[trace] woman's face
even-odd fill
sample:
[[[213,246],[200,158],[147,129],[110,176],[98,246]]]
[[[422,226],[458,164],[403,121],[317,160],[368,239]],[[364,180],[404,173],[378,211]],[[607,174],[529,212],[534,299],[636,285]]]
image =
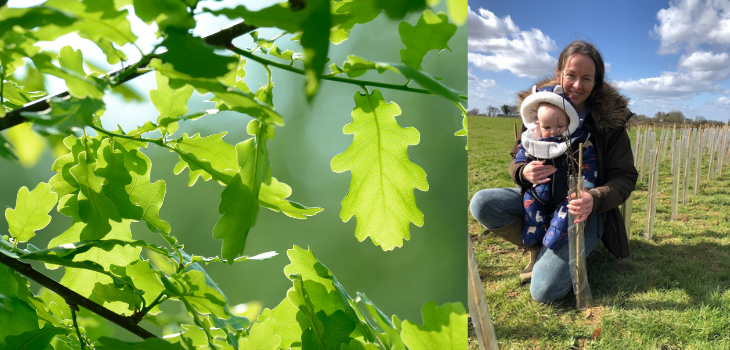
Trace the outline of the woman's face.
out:
[[[585,105],[585,102],[593,89],[595,82],[595,64],[591,58],[582,54],[575,53],[567,58],[563,71],[561,72],[556,69],[556,75],[560,82],[565,92],[572,103],[576,111],[580,112]]]

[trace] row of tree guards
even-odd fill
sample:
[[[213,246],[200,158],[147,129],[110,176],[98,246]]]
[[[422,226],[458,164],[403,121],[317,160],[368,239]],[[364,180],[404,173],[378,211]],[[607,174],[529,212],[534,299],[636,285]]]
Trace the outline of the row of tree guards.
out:
[[[730,154],[730,127],[726,125],[721,127],[693,128],[678,128],[675,124],[674,128],[638,127],[636,131],[635,143],[633,147],[634,163],[639,173],[639,181],[647,184],[647,200],[644,236],[647,240],[652,240],[656,215],[657,199],[659,191],[659,177],[663,170],[667,170],[671,177],[671,209],[670,220],[678,220],[678,206],[687,204],[689,196],[697,194],[703,180],[710,181],[720,176]],[[622,206],[622,211],[628,233],[630,232],[632,211],[633,194]],[[669,166],[664,162],[669,157]]]
[[[667,157],[670,158],[669,172],[672,176],[671,185],[672,191],[670,220],[678,220],[678,206],[687,204],[691,183],[692,189],[691,195],[697,195],[702,180],[710,181],[721,175],[723,167],[730,156],[730,125],[697,128],[691,127],[682,127],[678,129],[675,124],[674,128],[638,127],[633,148],[634,163],[639,173],[639,181],[648,184],[645,226],[645,239],[651,240],[655,223],[660,171]],[[469,242],[469,306],[472,322],[478,337],[481,350],[498,349],[497,341],[477,267],[471,240]],[[585,272],[583,242],[571,240],[575,247],[571,251],[571,271],[578,310],[591,307],[592,299]],[[621,208],[627,231],[630,233],[633,197],[633,192]],[[515,137],[519,140],[520,132],[515,123]],[[570,230],[581,228],[582,225],[571,225]]]

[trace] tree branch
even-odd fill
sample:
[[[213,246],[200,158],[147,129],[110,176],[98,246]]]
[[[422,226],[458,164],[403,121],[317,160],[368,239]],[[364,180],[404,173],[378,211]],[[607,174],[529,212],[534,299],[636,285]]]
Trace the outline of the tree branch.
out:
[[[27,120],[20,114],[26,112],[40,112],[49,108],[49,100],[54,97],[64,97],[68,95],[68,91],[63,92],[34,101],[22,107],[9,112],[4,118],[0,118],[0,130],[8,129]],[[202,38],[206,43],[217,46],[226,47],[234,38],[250,32],[257,28],[242,22],[241,22]],[[122,77],[112,85],[117,86],[148,72],[138,72],[136,69],[146,67],[152,58],[156,58],[158,55],[149,55],[135,65],[120,69],[109,74],[112,77]]]
[[[0,263],[4,264],[30,279],[63,297],[68,304],[81,306],[135,334],[144,339],[156,337],[156,335],[143,328],[138,325],[130,318],[119,315],[111,311],[68,288],[64,286],[34,269],[31,265],[24,263],[5,254],[0,253]]]
[[[377,87],[423,94],[434,95],[434,93],[428,90],[408,87],[406,83],[402,85],[360,80],[331,76],[322,76],[321,79],[362,86],[368,86]],[[301,69],[288,65],[276,62],[257,56],[252,53],[234,46],[232,44],[228,44],[227,48],[235,53],[248,58],[264,65],[271,66],[301,75],[305,75],[305,71]],[[466,98],[466,96],[460,94],[460,98]]]

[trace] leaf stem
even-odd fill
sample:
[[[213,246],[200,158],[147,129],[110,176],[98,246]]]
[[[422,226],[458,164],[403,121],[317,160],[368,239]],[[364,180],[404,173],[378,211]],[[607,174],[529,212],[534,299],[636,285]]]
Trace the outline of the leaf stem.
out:
[[[168,300],[166,299],[161,299],[166,295],[165,291],[162,291],[154,301],[134,315],[134,319],[135,323],[139,323],[143,318],[152,308],[161,303],[165,300]]]
[[[467,110],[463,107],[461,103],[454,102],[454,103],[462,112],[462,113],[466,114],[467,112]]]
[[[76,310],[78,306],[74,304],[69,304],[72,316],[73,325],[76,331],[80,344],[82,350],[86,349],[85,345],[85,341],[82,337],[77,322]]]
[[[332,76],[328,75],[323,75],[321,79],[362,86],[368,86],[384,88],[403,91],[430,95],[434,95],[431,91],[423,89],[411,88],[404,85],[391,84],[371,81],[366,81]],[[305,75],[305,71],[301,69],[288,65],[283,64],[266,59],[230,44],[226,48],[234,52],[235,53],[248,58],[261,64],[271,66],[301,75]]]
[[[164,144],[164,139],[160,138],[161,139],[149,139],[120,134],[114,133],[98,127],[94,125],[89,125],[89,127],[112,138],[116,137],[119,138],[132,140],[137,141],[153,143],[160,146],[166,147],[167,145]]]

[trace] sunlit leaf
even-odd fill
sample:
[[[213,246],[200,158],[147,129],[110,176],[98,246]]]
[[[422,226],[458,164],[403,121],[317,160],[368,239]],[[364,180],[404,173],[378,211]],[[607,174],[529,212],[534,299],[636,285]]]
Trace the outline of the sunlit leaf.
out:
[[[114,202],[122,218],[137,220],[144,220],[165,234],[170,234],[170,225],[159,217],[159,213],[165,195],[166,187],[164,180],[159,180],[154,183],[150,183],[151,161],[145,154],[136,149],[129,150],[117,145],[113,151],[109,139],[104,139],[101,143],[98,154],[99,160],[96,170],[97,175],[106,180],[102,188],[103,194]]]
[[[25,29],[29,29],[50,24],[54,24],[58,26],[68,26],[76,22],[76,19],[53,9],[41,7],[31,7],[27,8],[4,8],[0,13],[0,35],[4,34],[4,32],[11,29],[17,25]]]
[[[67,134],[79,128],[93,124],[96,118],[96,114],[105,107],[104,103],[99,99],[89,97],[81,99],[71,96],[67,96],[62,98],[56,97],[51,98],[49,102],[52,109],[40,112],[25,112],[21,114],[34,123],[34,127],[40,134]]]
[[[463,119],[462,121],[463,129],[456,132],[455,132],[454,136],[463,136],[468,137],[468,117],[466,112],[462,112]],[[465,149],[469,150],[468,149],[468,140],[466,146],[465,144]]]
[[[281,342],[281,337],[275,334],[277,322],[273,317],[266,320],[267,321],[254,323],[247,337],[243,338],[239,341],[239,349],[244,350],[276,350]]]
[[[194,78],[214,78],[222,76],[229,72],[228,64],[237,62],[237,58],[221,56],[214,53],[214,48],[208,45],[199,37],[194,37],[185,30],[174,28],[168,28],[166,38],[162,44],[169,50],[160,56],[162,60],[173,65],[178,72],[189,75]]]
[[[141,309],[142,303],[142,297],[136,293],[129,287],[125,285],[120,288],[118,288],[112,284],[102,284],[97,281],[92,291],[95,294],[99,296],[106,302],[121,302],[128,305],[130,310],[132,311]]]
[[[187,12],[187,8],[183,2],[178,0],[133,0],[136,15],[148,24],[155,20],[161,30],[166,31],[167,27],[173,27],[185,29],[195,28],[195,21],[191,13]]]
[[[419,10],[425,7],[425,0],[376,0],[376,6],[381,9],[384,9],[387,16],[393,19],[401,19],[409,12],[414,12]]]
[[[413,26],[406,22],[400,22],[399,29],[400,37],[406,48],[399,51],[401,62],[412,68],[419,70],[421,69],[421,63],[425,55],[432,50],[440,51],[446,49],[451,51],[447,44],[450,38],[455,34],[457,27],[449,22],[446,14],[442,13],[435,14],[430,10],[426,10],[420,17],[416,26]]]
[[[32,92],[24,90],[24,87],[19,85],[14,82],[10,81],[5,81],[3,88],[4,105],[10,108],[14,109],[19,108],[26,104],[46,95],[46,93],[42,91],[36,91]]]
[[[0,299],[0,304],[4,310],[0,311],[0,346],[5,345],[6,337],[13,335],[19,335],[25,332],[39,329],[38,322],[38,317],[35,310],[25,301],[20,299],[19,288],[26,288],[27,281],[6,265],[0,263],[0,294],[5,297]]]
[[[363,302],[367,311],[370,316],[376,323],[380,330],[381,330],[388,335],[383,337],[383,333],[375,333],[380,338],[382,342],[389,344],[392,350],[405,350],[405,346],[401,338],[400,334],[402,330],[401,320],[397,316],[393,315],[391,320],[363,293],[358,292],[358,299]]]
[[[197,270],[191,270],[181,274],[173,274],[170,278],[178,293],[173,296],[177,298],[183,298],[193,305],[198,312],[204,314],[211,314],[224,319],[230,317],[225,308],[227,301],[225,297],[221,294],[219,289],[211,287],[206,281],[206,274]]]
[[[93,149],[87,149],[87,151],[81,152],[78,157],[79,163],[70,169],[71,174],[76,180],[79,185],[79,191],[78,196],[74,202],[68,201],[65,203],[67,207],[73,206],[77,206],[77,214],[81,222],[86,224],[81,233],[80,240],[91,240],[104,238],[111,229],[110,221],[121,223],[122,219],[114,202],[102,192],[102,187],[104,183],[104,179],[95,173],[97,162],[93,154],[95,153]]]
[[[223,215],[213,228],[213,237],[223,240],[221,256],[230,262],[243,252],[249,230],[255,224],[259,208],[259,190],[261,185],[270,175],[270,167],[266,145],[266,140],[274,137],[273,125],[258,126],[260,122],[253,119],[249,124],[248,131],[253,137],[236,145],[236,153],[240,169],[228,184],[221,194],[221,201],[219,207],[219,213]]]
[[[10,335],[5,338],[6,344],[2,349],[5,350],[18,350],[41,349],[46,349],[49,345],[54,336],[67,333],[66,329],[54,327],[50,324],[46,324],[42,329],[33,330],[22,333],[18,335]]]
[[[190,137],[186,134],[174,141],[171,145],[179,150],[180,162],[175,166],[173,170],[175,174],[180,174],[185,168],[189,168],[189,174],[190,180],[188,184],[190,186],[194,185],[198,178],[202,177],[205,182],[213,178],[224,183],[229,183],[240,168],[236,160],[236,150],[234,146],[229,144],[222,140],[222,137],[226,135],[226,131],[221,133],[203,137],[197,134]]]
[[[353,27],[357,24],[363,24],[372,21],[380,14],[382,10],[376,6],[376,0],[344,0],[340,1],[331,1],[331,10],[333,14],[347,14],[351,16],[344,22],[332,27],[330,35],[330,41],[334,44],[339,44],[348,39],[350,33]]]
[[[98,341],[102,344],[95,348],[99,350],[183,350],[184,348],[179,344],[169,342],[159,338],[148,338],[141,342],[126,342],[118,339],[106,337],[101,337]]]
[[[9,230],[13,237],[20,242],[26,242],[35,235],[35,231],[46,227],[52,218],[47,214],[55,206],[58,199],[58,195],[52,191],[50,185],[40,182],[33,191],[29,191],[27,187],[23,186],[18,192],[15,209],[7,208],[5,212],[5,216],[8,222]]]
[[[178,89],[171,89],[168,84],[169,79],[159,72],[155,72],[156,76],[157,90],[149,90],[151,100],[160,114],[157,123],[162,133],[172,135],[178,127],[175,121],[178,117],[185,115],[188,111],[187,102],[192,95],[194,89],[192,86],[186,85]]]
[[[324,209],[315,207],[307,207],[296,202],[290,201],[286,199],[291,195],[292,189],[287,184],[280,182],[275,178],[272,177],[270,183],[262,183],[259,192],[259,205],[277,212],[280,211],[288,216],[295,218],[304,219],[308,216],[312,216]]]
[[[452,349],[466,349],[468,344],[467,329],[467,320],[468,316],[465,311],[464,306],[460,303],[446,303],[440,306],[433,302],[427,302],[422,308],[422,313],[423,325],[419,325],[409,321],[403,321],[401,334],[403,341],[408,348],[414,350],[431,349],[435,350]]]
[[[81,99],[88,96],[97,99],[102,99],[107,83],[99,79],[92,76],[88,76],[84,73],[83,68],[79,70],[73,70],[82,67],[83,58],[82,54],[80,50],[74,51],[69,45],[61,49],[62,54],[65,52],[69,54],[60,56],[61,67],[59,68],[52,63],[51,57],[43,53],[36,54],[31,58],[34,64],[39,71],[55,76],[64,80],[69,89],[71,96]]]
[[[157,272],[151,265],[149,261],[145,260],[138,260],[126,266],[123,274],[119,273],[120,276],[131,278],[135,287],[146,292],[142,295],[147,305],[150,305],[164,289]],[[160,312],[159,307],[156,306],[148,312],[151,314],[156,314]],[[112,271],[116,273],[118,272],[112,266]]]
[[[352,113],[353,123],[346,125],[343,130],[345,134],[354,134],[353,142],[345,152],[334,157],[331,162],[332,170],[336,172],[351,171],[351,183],[349,192],[343,201],[340,217],[345,222],[355,215],[358,221],[355,235],[360,242],[369,236],[376,245],[387,251],[402,246],[403,239],[410,239],[410,221],[419,226],[423,225],[423,215],[416,205],[413,190],[417,188],[424,191],[429,190],[425,172],[417,165],[411,162],[407,154],[407,147],[419,143],[419,132],[414,128],[401,128],[394,119],[402,112],[394,102],[386,103],[378,89],[371,94],[355,93],[355,106]]]
[[[381,347],[376,344],[372,343],[367,343],[360,340],[354,339],[352,339],[349,344],[342,344],[341,346],[341,350],[378,350],[382,349]]]

